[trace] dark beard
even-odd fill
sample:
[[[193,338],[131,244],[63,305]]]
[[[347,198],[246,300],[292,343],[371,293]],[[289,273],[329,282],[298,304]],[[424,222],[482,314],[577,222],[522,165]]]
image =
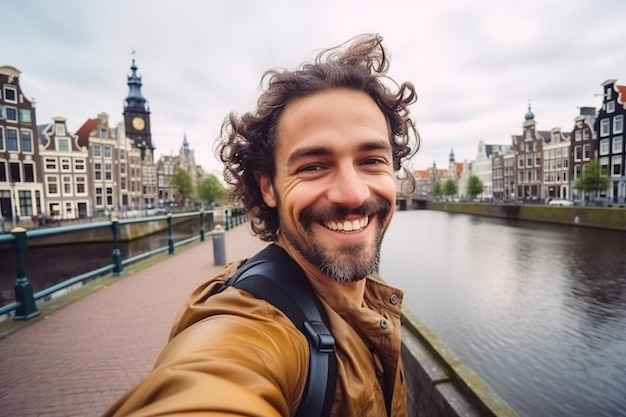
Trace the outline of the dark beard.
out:
[[[373,253],[369,253],[370,248],[366,247],[364,243],[358,243],[341,246],[336,252],[331,254],[315,241],[313,233],[309,233],[311,225],[316,222],[320,222],[328,220],[342,220],[350,214],[357,214],[361,216],[377,217],[381,220],[387,217],[390,210],[390,204],[385,200],[381,198],[374,201],[367,201],[357,209],[350,209],[343,206],[333,205],[326,208],[317,208],[309,207],[304,209],[298,218],[305,233],[305,238],[310,237],[305,241],[289,230],[282,228],[280,231],[294,248],[310,263],[315,266],[322,272],[339,282],[356,282],[378,271],[380,256],[380,249],[384,233],[383,224],[378,225],[381,229],[379,235],[374,243]],[[280,213],[280,204],[279,200],[278,205]]]

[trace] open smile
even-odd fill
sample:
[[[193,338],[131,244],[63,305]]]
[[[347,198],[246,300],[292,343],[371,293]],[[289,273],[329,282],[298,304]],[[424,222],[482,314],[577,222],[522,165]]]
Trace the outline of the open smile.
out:
[[[334,221],[326,221],[322,223],[327,229],[334,231],[353,232],[357,232],[362,230],[366,228],[369,223],[369,217],[366,216],[359,219],[352,220]]]

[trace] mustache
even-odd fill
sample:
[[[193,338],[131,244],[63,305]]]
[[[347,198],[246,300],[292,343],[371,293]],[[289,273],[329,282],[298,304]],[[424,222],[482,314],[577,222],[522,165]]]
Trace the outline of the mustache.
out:
[[[385,215],[390,211],[391,207],[389,202],[381,197],[373,200],[367,200],[361,205],[355,208],[350,208],[343,205],[333,204],[323,207],[308,207],[302,210],[299,217],[301,224],[308,225],[317,222],[331,219],[336,220],[343,220],[349,215],[354,214],[365,217],[366,216],[381,214]]]

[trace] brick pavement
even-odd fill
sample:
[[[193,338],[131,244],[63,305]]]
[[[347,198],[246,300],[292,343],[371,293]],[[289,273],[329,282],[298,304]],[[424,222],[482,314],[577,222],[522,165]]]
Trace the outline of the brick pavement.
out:
[[[213,265],[212,239],[208,236],[206,241],[184,250],[136,272],[125,275],[113,283],[58,311],[51,314],[0,340],[0,416],[90,417],[99,415],[122,394],[148,372],[166,342],[170,327],[176,313],[189,292],[204,280],[218,272],[223,267]],[[225,233],[227,261],[246,258],[262,248],[267,244],[250,235],[249,222]]]

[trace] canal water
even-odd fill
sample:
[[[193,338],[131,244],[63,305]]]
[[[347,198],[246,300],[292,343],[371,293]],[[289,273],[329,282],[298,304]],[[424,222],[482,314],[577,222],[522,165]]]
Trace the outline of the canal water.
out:
[[[386,281],[405,290],[405,307],[414,313],[523,417],[625,417],[626,410],[626,233],[529,222],[518,222],[433,211],[401,211],[396,214],[383,243],[380,273]]]
[[[111,264],[113,247],[111,242],[94,242],[90,243],[27,247],[24,253],[26,275],[35,293],[73,277],[90,271]],[[0,307],[14,301],[14,288],[16,281],[16,263],[15,254],[8,245],[0,245]],[[169,233],[165,230],[158,233],[128,242],[120,242],[119,247],[123,259],[127,259],[140,254],[168,246]],[[200,232],[200,224],[195,218],[189,221],[173,224],[172,229],[172,238],[175,243],[194,236],[198,236]]]

